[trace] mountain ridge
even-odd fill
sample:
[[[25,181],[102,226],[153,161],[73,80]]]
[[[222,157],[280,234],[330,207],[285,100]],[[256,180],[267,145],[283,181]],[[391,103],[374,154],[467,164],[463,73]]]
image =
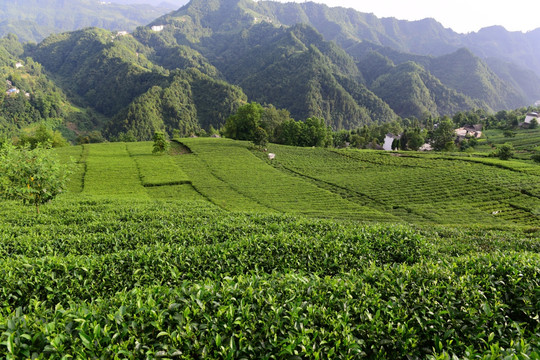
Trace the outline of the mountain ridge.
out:
[[[353,10],[310,3],[303,4],[245,0],[193,0],[187,4],[138,28],[130,34],[92,28],[52,35],[37,45],[26,45],[21,57],[30,57],[41,63],[46,71],[72,100],[103,117],[102,128],[109,138],[150,139],[154,131],[180,131],[182,135],[223,126],[227,117],[248,100],[288,110],[296,120],[320,117],[334,130],[353,129],[373,123],[385,123],[400,118],[452,115],[457,112],[478,109],[494,111],[525,106],[540,98],[540,81],[530,70],[495,57],[484,60],[465,46],[438,56],[404,52],[418,31],[428,27],[416,45],[425,47],[436,39],[431,35],[440,31],[453,46],[459,34],[444,29],[434,20],[411,22],[383,19]]]

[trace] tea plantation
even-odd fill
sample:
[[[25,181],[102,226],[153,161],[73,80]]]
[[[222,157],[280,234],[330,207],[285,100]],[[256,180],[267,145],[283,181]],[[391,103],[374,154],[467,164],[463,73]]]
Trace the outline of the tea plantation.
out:
[[[540,166],[532,162],[416,153],[388,153],[269,145],[268,151],[277,154],[274,160],[247,143],[221,139],[181,139],[167,156],[152,155],[152,143],[92,144],[55,150],[62,159],[76,162],[67,192],[42,207],[41,214],[16,202],[2,201],[0,209],[0,353],[4,358],[89,359],[455,359],[540,359]]]

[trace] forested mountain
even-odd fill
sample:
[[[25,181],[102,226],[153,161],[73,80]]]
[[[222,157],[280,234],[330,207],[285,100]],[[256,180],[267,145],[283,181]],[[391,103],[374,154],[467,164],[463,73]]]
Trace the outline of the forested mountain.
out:
[[[494,59],[483,61],[465,48],[460,49],[452,53],[438,57],[426,56],[403,53],[386,47],[382,47],[368,42],[362,42],[348,48],[348,53],[355,58],[365,78],[371,81],[382,75],[381,71],[388,70],[388,62],[398,64],[409,62],[415,62],[423,67],[436,77],[446,86],[471,98],[478,101],[482,107],[497,110],[504,108],[514,108],[533,103],[540,98],[540,78],[531,71],[506,62]]]
[[[337,129],[358,127],[373,122],[385,122],[393,120],[396,115],[386,104],[363,85],[364,81],[353,59],[333,43],[324,41],[321,35],[312,28],[305,25],[298,25],[288,28],[277,28],[270,24],[264,23],[255,25],[239,34],[227,34],[203,41],[197,46],[222,73],[226,79],[244,89],[249,98],[261,103],[271,103],[280,108],[285,108],[290,111],[293,118],[304,119],[314,116],[326,119],[328,124]]]
[[[372,87],[374,93],[381,97],[390,107],[403,116],[412,116],[420,118],[428,114],[442,115],[456,113],[462,109],[473,108],[477,106],[471,99],[445,86],[435,77],[419,65],[413,62],[408,62],[393,67],[386,73],[380,76],[373,82]]]
[[[16,36],[11,35],[0,39],[0,137],[7,134],[15,134],[21,129],[32,127],[37,123],[44,123],[51,127],[67,129],[66,125],[71,122],[77,122],[83,127],[93,128],[98,125],[92,113],[75,107],[70,102],[64,92],[43,72],[42,65],[36,62],[31,58],[23,58],[24,49]]]
[[[129,134],[140,140],[150,140],[155,130],[165,130],[171,133],[173,129],[180,130],[180,135],[187,135],[203,127],[208,128],[212,125],[218,127],[224,124],[226,118],[247,100],[241,89],[203,73],[217,74],[217,70],[207,63],[203,63],[200,67],[203,71],[198,70],[196,64],[186,60],[182,61],[184,72],[180,66],[173,72],[151,62],[147,57],[153,54],[153,49],[146,47],[130,35],[120,36],[102,29],[91,28],[83,30],[51,36],[28,52],[51,72],[64,89],[83,105],[88,106],[113,120],[107,127],[107,133],[111,136],[116,136],[120,133]],[[197,53],[192,49],[188,55]]]
[[[11,0],[0,2],[0,37],[10,33],[16,34],[23,41],[39,42],[47,36],[54,33],[77,30],[87,27],[98,27],[110,30],[121,31],[132,31],[138,26],[146,24],[156,18],[174,9],[171,4],[162,3],[154,5],[129,3],[121,4],[114,2],[95,0]]]
[[[455,33],[432,20],[415,22],[381,19],[349,9],[329,7],[313,3],[283,3],[247,0],[192,0],[187,4],[127,34],[94,27],[50,36],[37,45],[9,46],[11,50],[0,48],[0,54],[6,51],[7,66],[13,68],[15,60],[26,58],[45,69],[40,75],[48,80],[65,101],[85,110],[85,116],[71,117],[73,131],[95,125],[109,138],[150,139],[154,131],[178,132],[185,135],[223,126],[227,117],[249,100],[288,110],[297,121],[319,116],[335,130],[356,128],[375,122],[384,123],[400,117],[417,117],[447,115],[476,108],[492,111],[530,105],[540,97],[540,78],[531,70],[497,56],[493,46],[480,57],[474,49],[475,44],[489,43],[489,31],[475,38]],[[88,0],[76,0],[69,9],[74,9],[80,3],[96,5]],[[511,58],[513,50],[503,43],[501,47]],[[28,122],[38,122],[41,117],[34,116]],[[463,47],[466,38],[469,42],[470,48]],[[10,37],[4,41],[8,44],[16,38]],[[112,8],[118,4],[101,5]],[[515,34],[505,34],[513,40]],[[132,0],[118,0],[126,4]],[[64,126],[68,120],[62,115]]]

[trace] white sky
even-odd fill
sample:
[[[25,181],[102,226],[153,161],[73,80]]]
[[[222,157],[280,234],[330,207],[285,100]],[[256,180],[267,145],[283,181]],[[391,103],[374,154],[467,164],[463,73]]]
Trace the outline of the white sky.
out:
[[[312,0],[315,2],[324,3],[331,7],[340,6],[353,8],[361,12],[372,13],[379,17],[393,17],[404,20],[417,20],[427,18],[433,18],[442,23],[444,27],[448,27],[459,33],[476,32],[481,28],[500,24],[510,31],[529,31],[540,27],[540,0],[409,0]],[[289,2],[293,0],[276,0],[282,2]],[[304,0],[294,0],[296,2],[304,2]]]

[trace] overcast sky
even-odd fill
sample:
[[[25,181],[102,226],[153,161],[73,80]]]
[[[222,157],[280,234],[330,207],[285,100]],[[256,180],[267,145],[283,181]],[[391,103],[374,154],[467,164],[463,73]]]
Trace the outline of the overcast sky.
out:
[[[525,32],[540,27],[540,0],[447,0],[443,1],[437,0],[315,0],[313,2],[324,3],[331,7],[338,6],[350,7],[362,12],[373,13],[379,17],[393,17],[405,20],[417,20],[430,17],[435,19],[447,27],[451,27],[455,32],[465,33],[478,30],[483,27],[495,25],[503,25],[507,30]],[[288,2],[292,0],[277,0],[281,2]],[[293,0],[300,3],[305,0]]]

